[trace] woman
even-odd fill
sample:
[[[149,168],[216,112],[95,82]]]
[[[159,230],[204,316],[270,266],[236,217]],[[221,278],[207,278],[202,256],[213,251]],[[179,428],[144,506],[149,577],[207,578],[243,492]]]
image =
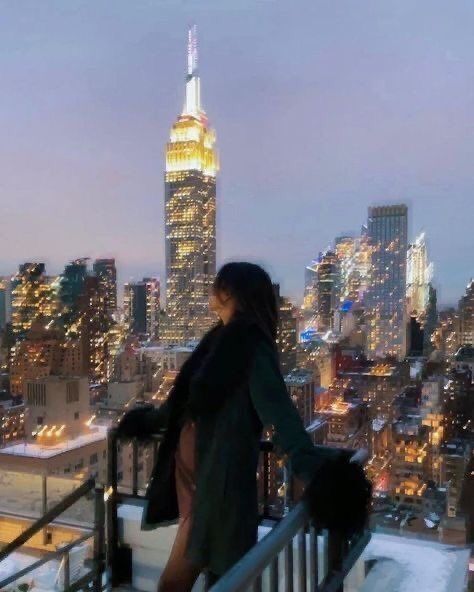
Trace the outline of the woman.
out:
[[[292,472],[306,484],[305,497],[317,525],[353,531],[364,527],[370,496],[370,486],[359,467],[349,466],[347,453],[313,445],[289,396],[280,372],[276,345],[278,312],[274,290],[269,275],[257,265],[240,262],[226,264],[218,272],[210,298],[210,308],[219,316],[219,322],[203,338],[178,375],[167,401],[157,409],[151,407],[131,409],[121,420],[117,430],[123,435],[145,437],[162,429],[166,429],[147,491],[147,501],[142,520],[142,530],[179,521],[176,539],[158,587],[159,592],[190,591],[201,570],[208,569],[213,582],[226,571],[256,543],[258,520],[256,472],[263,426],[273,426],[274,441],[290,459]]]

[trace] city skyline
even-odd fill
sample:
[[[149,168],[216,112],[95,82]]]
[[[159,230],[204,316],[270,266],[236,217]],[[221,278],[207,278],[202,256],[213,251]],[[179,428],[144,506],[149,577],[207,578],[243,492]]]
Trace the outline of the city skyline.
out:
[[[474,15],[468,3],[457,6],[448,16],[438,3],[421,3],[416,9],[403,3],[396,6],[331,8],[304,3],[308,19],[287,11],[278,1],[252,7],[258,26],[247,23],[251,5],[220,12],[217,3],[205,2],[197,9],[144,4],[134,12],[123,2],[100,8],[90,3],[61,11],[59,2],[51,2],[41,8],[24,12],[13,5],[4,8],[9,31],[0,43],[5,60],[4,129],[2,169],[4,229],[0,245],[0,274],[14,274],[23,261],[46,261],[48,273],[59,273],[65,262],[83,256],[116,258],[121,285],[131,277],[158,275],[164,280],[163,147],[182,100],[183,45],[190,20],[198,23],[205,85],[204,101],[219,132],[220,177],[218,215],[218,263],[234,257],[262,262],[282,286],[282,293],[302,301],[305,266],[338,235],[359,231],[369,205],[404,202],[410,207],[409,243],[424,229],[434,267],[440,305],[457,303],[473,273],[469,256],[474,246],[470,224],[474,182],[470,168],[474,144],[468,123],[472,81],[468,75],[474,47],[469,33]],[[93,26],[88,20],[92,8],[96,18]],[[284,25],[296,35],[282,35]],[[368,35],[359,38],[368,21]]]

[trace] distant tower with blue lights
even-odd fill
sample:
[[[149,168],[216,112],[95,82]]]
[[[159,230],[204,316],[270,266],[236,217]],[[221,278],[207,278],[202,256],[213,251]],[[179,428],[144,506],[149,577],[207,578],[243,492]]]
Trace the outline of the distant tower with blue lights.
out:
[[[370,207],[368,214],[368,239],[372,248],[371,271],[371,282],[367,297],[367,316],[368,320],[367,351],[369,358],[379,358],[393,356],[402,360],[406,353],[406,300],[407,242],[408,210],[405,204],[388,206]]]

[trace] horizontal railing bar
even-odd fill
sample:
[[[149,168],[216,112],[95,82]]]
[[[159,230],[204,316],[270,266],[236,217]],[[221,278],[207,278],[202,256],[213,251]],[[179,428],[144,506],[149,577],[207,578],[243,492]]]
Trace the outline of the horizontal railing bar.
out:
[[[147,444],[147,442],[158,441],[162,439],[165,434],[166,430],[162,430],[157,432],[153,434],[150,434],[145,437],[137,438],[139,437],[129,437],[121,435],[116,432],[117,428],[110,428],[109,433],[114,430],[113,437],[116,441],[125,442],[129,444],[139,441],[143,444]],[[262,439],[260,442],[260,450],[269,452],[273,451],[275,447],[274,443],[270,440]]]
[[[72,548],[93,537],[95,533],[91,532],[79,537],[79,538],[58,550],[54,551],[48,551],[46,555],[34,563],[24,568],[0,582],[0,590],[9,584],[32,571],[33,571],[50,561],[59,558],[67,552],[69,552]]]
[[[59,515],[71,506],[87,493],[95,487],[95,480],[91,478],[87,480],[75,490],[69,494],[62,500],[45,513],[42,517],[37,520],[17,537],[0,550],[0,562],[11,553],[22,545],[35,534],[54,520]]]

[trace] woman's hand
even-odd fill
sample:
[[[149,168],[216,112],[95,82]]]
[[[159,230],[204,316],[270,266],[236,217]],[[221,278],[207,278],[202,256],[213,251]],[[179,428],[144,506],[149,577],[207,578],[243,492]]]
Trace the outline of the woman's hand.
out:
[[[367,478],[360,463],[352,460],[347,454],[341,454],[332,459],[328,459],[316,473],[304,491],[303,498],[316,527],[326,529],[335,530],[347,536],[360,532],[366,528],[370,511],[372,492],[372,484]]]
[[[154,406],[151,404],[147,404],[134,407],[126,412],[121,418],[116,428],[117,432],[117,435],[126,438],[145,438],[149,435],[148,430],[144,428],[150,423],[149,420],[154,410]]]

